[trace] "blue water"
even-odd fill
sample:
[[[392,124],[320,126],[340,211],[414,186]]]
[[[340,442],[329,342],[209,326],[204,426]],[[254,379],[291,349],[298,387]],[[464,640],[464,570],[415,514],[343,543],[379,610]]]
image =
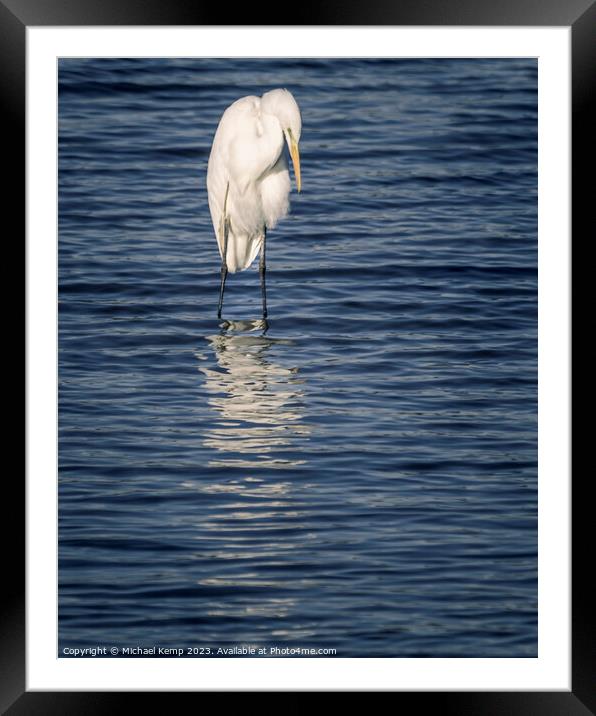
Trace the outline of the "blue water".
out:
[[[346,60],[66,59],[59,63],[59,648],[138,647],[211,648],[242,646],[336,649],[340,657],[537,657],[537,66],[535,60]],[[220,262],[206,199],[206,167],[213,135],[224,107],[239,97],[279,86],[289,87],[302,109],[302,194],[292,193],[292,214],[267,236],[269,330],[262,323],[258,267],[228,277],[223,322],[216,319]]]

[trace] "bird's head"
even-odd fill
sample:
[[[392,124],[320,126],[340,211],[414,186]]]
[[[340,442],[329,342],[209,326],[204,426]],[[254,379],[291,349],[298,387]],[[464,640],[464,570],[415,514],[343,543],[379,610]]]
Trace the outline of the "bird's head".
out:
[[[292,94],[287,89],[275,89],[264,94],[261,99],[261,111],[276,116],[280,124],[292,159],[298,192],[301,192],[301,182],[300,159],[298,144],[300,139],[302,124],[300,110]]]

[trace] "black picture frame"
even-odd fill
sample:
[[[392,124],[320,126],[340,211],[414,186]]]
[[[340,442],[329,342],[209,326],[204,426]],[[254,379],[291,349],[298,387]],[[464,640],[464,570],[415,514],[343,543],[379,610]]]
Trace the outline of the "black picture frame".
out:
[[[591,128],[595,126],[590,98],[596,74],[596,3],[591,0],[468,0],[404,0],[391,3],[385,0],[357,3],[352,0],[331,0],[324,4],[296,3],[289,6],[293,13],[273,24],[285,25],[428,25],[570,26],[572,34],[572,212],[574,228],[582,226],[593,203],[593,183],[581,180],[592,171]],[[26,27],[31,26],[142,25],[227,25],[219,20],[229,19],[229,11],[221,5],[181,0],[119,0],[117,4],[104,0],[0,0],[0,95],[5,132],[4,175],[13,178],[4,188],[5,225],[19,225],[24,222]],[[592,562],[584,553],[590,547],[589,480],[575,480],[573,487],[572,532],[574,570],[572,577],[572,690],[568,692],[393,692],[398,710],[413,700],[418,708],[434,708],[441,714],[575,715],[596,713],[596,670],[591,595],[587,584],[592,570],[580,568]],[[26,692],[25,671],[25,540],[23,525],[25,490],[22,482],[5,479],[5,514],[13,517],[5,538],[15,559],[4,580],[2,613],[0,620],[0,709],[11,716],[23,714],[69,714],[120,713],[140,705],[138,700],[149,697],[153,706],[165,705],[177,693],[111,692]],[[258,22],[253,4],[235,9],[235,26],[271,24]],[[185,696],[200,698],[200,693],[190,693]]]

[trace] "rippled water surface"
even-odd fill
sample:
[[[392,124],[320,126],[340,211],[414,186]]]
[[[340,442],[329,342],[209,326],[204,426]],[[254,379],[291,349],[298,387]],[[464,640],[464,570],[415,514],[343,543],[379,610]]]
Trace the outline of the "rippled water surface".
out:
[[[239,646],[335,648],[339,657],[508,657],[537,655],[537,69],[535,60],[343,60],[67,59],[59,64],[59,618],[60,656],[65,647],[230,647]],[[220,263],[207,203],[205,177],[210,146],[220,115],[231,100],[280,86],[289,87],[303,110],[301,147],[303,193],[292,193],[292,214],[267,236],[269,330],[262,326],[258,266],[228,278],[223,318],[216,318]]]

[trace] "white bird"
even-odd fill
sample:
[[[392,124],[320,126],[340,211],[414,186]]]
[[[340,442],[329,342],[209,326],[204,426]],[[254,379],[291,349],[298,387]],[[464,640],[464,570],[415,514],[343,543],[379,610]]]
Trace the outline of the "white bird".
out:
[[[221,318],[225,281],[228,273],[247,269],[260,251],[260,271],[263,311],[263,319],[267,317],[265,277],[266,266],[265,257],[266,235],[289,210],[290,177],[284,149],[286,144],[292,159],[298,193],[301,189],[300,159],[298,146],[302,127],[300,110],[292,94],[287,89],[276,89],[265,93],[262,97],[249,96],[238,99],[224,111],[216,131],[209,159],[207,173],[207,185],[209,206],[222,262],[218,318]]]

